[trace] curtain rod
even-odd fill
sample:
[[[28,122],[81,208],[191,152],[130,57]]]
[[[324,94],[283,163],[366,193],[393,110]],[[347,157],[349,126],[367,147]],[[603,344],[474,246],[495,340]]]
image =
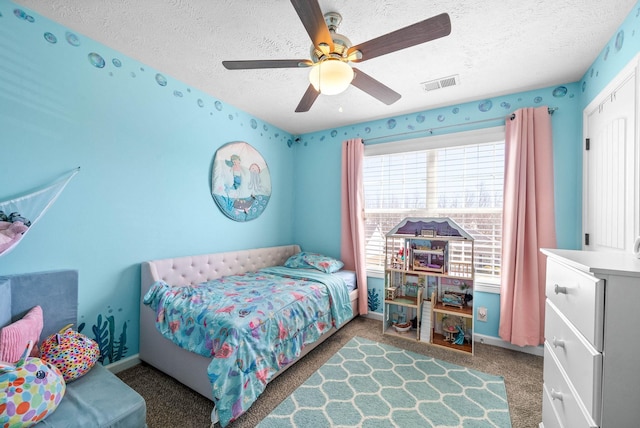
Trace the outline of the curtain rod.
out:
[[[368,142],[377,140],[386,139],[398,136],[408,135],[415,134],[422,134],[426,133],[433,134],[433,131],[439,129],[443,129],[462,126],[466,126],[474,124],[489,122],[506,119],[507,117],[511,120],[515,119],[515,115],[513,112],[511,115],[498,117],[462,123],[429,128],[424,130],[411,131],[393,134],[377,137],[366,139],[364,139],[364,142]],[[556,107],[549,107],[547,112],[551,115],[560,108]]]

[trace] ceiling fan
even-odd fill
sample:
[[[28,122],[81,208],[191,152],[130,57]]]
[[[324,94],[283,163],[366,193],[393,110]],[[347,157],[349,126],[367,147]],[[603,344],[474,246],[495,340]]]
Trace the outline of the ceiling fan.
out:
[[[311,82],[297,107],[295,112],[307,112],[320,94],[330,95],[342,92],[351,84],[389,106],[401,98],[400,94],[356,68],[350,65],[423,43],[449,35],[451,31],[451,22],[448,14],[443,13],[360,44],[353,46],[348,38],[335,32],[342,19],[338,13],[330,12],[323,15],[317,0],[290,0],[312,41],[311,59],[285,59],[222,61],[223,66],[229,70],[275,68],[304,68],[311,67],[310,78]]]

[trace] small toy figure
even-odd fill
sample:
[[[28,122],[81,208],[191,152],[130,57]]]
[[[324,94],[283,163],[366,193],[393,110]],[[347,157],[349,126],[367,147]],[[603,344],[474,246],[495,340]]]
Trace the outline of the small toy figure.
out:
[[[445,337],[444,339],[446,342],[450,342],[454,343],[455,338],[456,328],[451,326],[449,326],[443,328],[443,332]]]
[[[458,332],[454,341],[453,342],[454,344],[461,345],[464,343],[464,332],[462,328],[458,325],[456,327],[458,331]]]

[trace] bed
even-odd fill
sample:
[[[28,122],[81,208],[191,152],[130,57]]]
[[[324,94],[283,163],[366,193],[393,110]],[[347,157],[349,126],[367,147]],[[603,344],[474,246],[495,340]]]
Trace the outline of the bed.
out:
[[[276,279],[286,261],[301,251],[297,244],[230,252],[147,261],[141,265],[140,329],[140,359],[155,367],[218,404],[219,409],[212,410],[212,423],[219,418],[223,427],[247,409],[268,383],[325,340],[358,314],[357,289],[339,291],[341,301],[331,294],[325,309],[312,308],[306,312],[316,313],[319,321],[334,319],[337,315],[333,306],[350,306],[350,313],[343,312],[339,322],[319,323],[319,327],[304,326],[304,334],[300,333],[298,314],[311,306],[300,294],[306,293],[297,288],[289,292],[296,302],[287,303],[287,317],[294,325],[298,322],[298,333],[292,333],[295,338],[286,338],[285,333],[297,327],[282,327],[279,321],[281,335],[276,329],[275,340],[264,323],[255,328],[251,323],[257,323],[252,314],[248,316],[232,303],[242,299],[268,300],[270,305],[281,298],[257,291],[263,284],[255,288],[243,281],[251,279],[252,272],[259,272],[257,280],[266,279],[268,289],[281,287],[275,283],[288,280],[290,287],[302,287],[304,282],[311,280],[305,287],[309,294],[325,296],[329,292],[316,280],[321,280],[344,286],[344,282],[335,277],[356,278],[352,272],[341,270],[330,275],[321,274],[332,278],[312,278],[317,271],[305,269],[310,274],[295,278],[298,273],[286,274],[284,279]],[[245,327],[236,330],[250,330],[249,335],[263,334],[257,341],[248,336],[235,339],[230,346],[210,336],[203,337],[202,326],[193,324],[209,316],[209,312],[218,312]],[[252,360],[245,355],[241,359],[227,352],[233,348],[235,353],[248,342],[264,344],[263,338],[268,336],[275,341],[267,347],[276,348],[282,344],[278,338],[288,342],[290,348],[286,353],[271,349],[274,355],[269,358],[256,357]],[[191,302],[202,300],[203,295],[215,287],[222,287],[230,300],[220,301],[217,296],[206,311],[182,313],[191,310]],[[244,389],[229,391],[222,390],[227,382],[222,379],[238,375]],[[190,325],[189,336],[176,333],[180,320]],[[178,305],[181,312],[167,306],[173,299],[182,299]],[[228,290],[254,294],[237,296]],[[210,326],[215,322],[208,319],[203,323]],[[203,348],[208,348],[210,353],[206,357]],[[241,305],[243,310],[255,308]],[[299,356],[291,357],[291,352],[297,352]],[[290,306],[301,302],[302,306]],[[268,318],[278,317],[271,313]],[[254,367],[256,360],[260,367]],[[273,358],[277,359],[275,368]]]

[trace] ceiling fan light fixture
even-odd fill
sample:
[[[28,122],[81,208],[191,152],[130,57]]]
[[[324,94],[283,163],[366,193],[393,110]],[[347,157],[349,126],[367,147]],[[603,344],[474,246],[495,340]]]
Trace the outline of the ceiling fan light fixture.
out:
[[[311,69],[309,76],[310,82],[317,91],[324,95],[335,95],[344,92],[350,85],[354,77],[354,72],[351,66],[339,59],[332,58],[328,58],[315,64]]]

